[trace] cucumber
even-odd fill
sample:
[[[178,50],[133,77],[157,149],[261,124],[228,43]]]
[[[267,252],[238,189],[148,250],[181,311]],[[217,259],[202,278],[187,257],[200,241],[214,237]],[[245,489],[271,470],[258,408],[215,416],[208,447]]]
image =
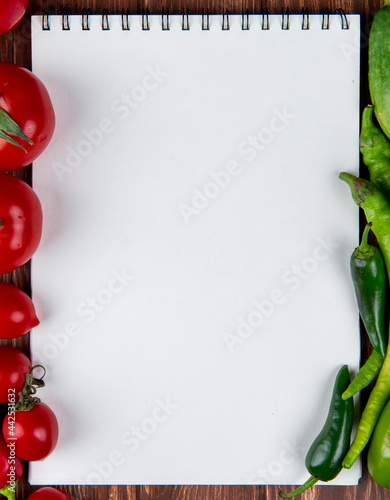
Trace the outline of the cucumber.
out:
[[[388,138],[390,138],[390,0],[386,0],[384,6],[376,12],[371,28],[369,38],[369,79],[369,88],[374,111],[379,124]]]

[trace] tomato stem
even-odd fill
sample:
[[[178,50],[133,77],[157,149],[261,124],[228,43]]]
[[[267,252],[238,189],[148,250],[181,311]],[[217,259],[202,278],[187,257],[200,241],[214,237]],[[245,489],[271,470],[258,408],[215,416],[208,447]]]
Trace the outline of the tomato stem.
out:
[[[36,397],[35,396],[38,388],[46,386],[42,378],[45,376],[46,372],[45,368],[41,365],[34,365],[31,370],[26,376],[26,380],[24,386],[22,390],[19,394],[19,399],[15,406],[15,411],[28,411],[32,409],[35,405],[41,402],[40,398]],[[43,369],[43,373],[40,378],[34,378],[33,374],[33,370],[37,368]]]
[[[0,490],[0,494],[2,495],[9,500],[16,500],[16,496],[15,494],[17,481],[12,484],[8,484],[2,488]]]

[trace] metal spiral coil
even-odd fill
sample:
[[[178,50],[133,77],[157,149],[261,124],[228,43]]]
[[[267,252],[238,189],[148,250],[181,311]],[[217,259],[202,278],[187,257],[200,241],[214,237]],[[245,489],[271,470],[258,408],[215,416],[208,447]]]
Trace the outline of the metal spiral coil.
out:
[[[188,9],[184,10],[183,8],[182,19],[182,29],[183,31],[187,31],[190,30],[189,19],[189,13]]]
[[[262,26],[261,24],[262,30],[268,30],[270,29],[269,16],[268,9],[264,9],[266,10],[262,12]]]
[[[105,31],[110,30],[109,19],[109,13],[107,9],[104,9],[102,13],[102,30]]]
[[[47,31],[50,30],[49,15],[50,14],[46,11],[43,11],[42,20],[42,29],[43,31]]]
[[[71,30],[70,29],[69,19],[69,15],[71,15],[71,10],[70,8],[66,8],[63,10],[62,17],[62,30],[67,31]]]
[[[243,31],[248,30],[250,29],[249,18],[249,11],[247,8],[246,12],[242,11],[242,20],[241,27]]]
[[[204,9],[202,9],[202,30],[210,30],[210,25],[209,10],[207,9],[205,14]]]
[[[306,9],[302,8],[301,12],[302,18],[301,30],[308,30],[310,29],[309,14],[307,7]]]
[[[167,8],[166,14],[163,7],[162,12],[162,29],[163,31],[167,31],[170,30],[169,11]]]
[[[82,30],[87,31],[89,31],[90,30],[89,17],[91,14],[91,9],[85,9],[84,7],[82,14]]]
[[[142,30],[150,30],[149,17],[149,11],[148,7],[145,11],[145,9],[142,9]]]
[[[222,18],[222,30],[230,30],[230,23],[228,10],[226,9],[225,13],[223,13]]]
[[[335,10],[335,13],[340,15],[341,21],[341,29],[346,30],[344,29],[349,29],[349,23],[346,15],[343,9],[340,8]]]
[[[123,9],[122,10],[121,18],[122,20],[122,30],[125,31],[129,31],[130,29],[129,15],[129,11],[127,8],[126,11]]]
[[[289,8],[287,7],[284,13],[284,9],[282,7],[282,18],[281,29],[284,30],[289,30],[290,28],[290,19]]]
[[[320,13],[322,16],[322,22],[321,29],[325,30],[329,30],[330,25],[329,10],[328,8],[322,8],[320,12]]]

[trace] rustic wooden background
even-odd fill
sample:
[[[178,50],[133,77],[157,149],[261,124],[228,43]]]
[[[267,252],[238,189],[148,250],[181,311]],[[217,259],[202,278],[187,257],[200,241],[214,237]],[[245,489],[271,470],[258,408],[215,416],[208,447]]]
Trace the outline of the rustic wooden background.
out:
[[[337,8],[341,8],[347,13],[360,14],[362,30],[361,53],[361,101],[362,107],[369,102],[367,83],[367,36],[374,13],[381,7],[382,2],[375,0],[316,0],[312,2],[301,0],[280,1],[276,0],[210,0],[206,1],[194,0],[60,0],[30,0],[29,9],[22,23],[11,33],[0,36],[0,60],[4,62],[12,62],[31,69],[30,38],[30,14],[40,14],[43,10],[55,14],[60,14],[64,8],[70,8],[73,14],[81,14],[84,8],[90,8],[93,14],[100,14],[105,7],[112,14],[121,14],[122,8],[129,9],[130,14],[140,14],[143,8],[148,8],[151,14],[160,14],[163,9],[169,9],[170,14],[180,14],[184,8],[188,8],[190,14],[202,13],[202,9],[209,9],[210,14],[220,14],[226,11],[233,14],[240,14],[248,9],[249,13],[259,14],[266,8],[270,14],[279,14],[284,9],[289,8],[291,14],[299,14],[302,8],[308,8],[310,13],[318,14],[322,8],[328,7],[331,13]],[[62,490],[67,492],[76,500],[237,500],[277,500],[278,496],[278,486],[87,486],[59,486]],[[390,491],[379,487],[373,482],[364,466],[361,483],[358,487],[316,486],[301,496],[302,500],[368,500],[390,499]],[[30,266],[28,264],[8,275],[3,276],[4,280],[11,282],[30,293]],[[27,480],[27,464],[25,464],[25,475],[19,482],[17,492],[17,500],[24,500],[38,487],[31,487]],[[9,342],[29,354],[28,336]],[[31,166],[18,171],[16,175],[31,183]],[[367,358],[369,346],[362,340],[362,351],[363,361]],[[367,397],[367,390],[362,396],[363,405]]]

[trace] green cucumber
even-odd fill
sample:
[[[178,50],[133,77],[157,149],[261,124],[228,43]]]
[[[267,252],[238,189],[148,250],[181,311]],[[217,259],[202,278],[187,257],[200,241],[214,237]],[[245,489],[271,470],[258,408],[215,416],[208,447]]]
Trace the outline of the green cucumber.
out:
[[[390,0],[385,0],[384,6],[376,12],[371,28],[369,38],[369,88],[374,111],[379,124],[386,136],[390,139]]]

